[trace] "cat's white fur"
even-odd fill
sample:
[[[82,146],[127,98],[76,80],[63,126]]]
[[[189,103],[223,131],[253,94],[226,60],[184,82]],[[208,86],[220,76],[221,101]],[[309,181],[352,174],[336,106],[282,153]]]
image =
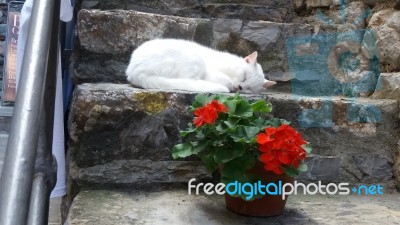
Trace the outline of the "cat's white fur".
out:
[[[233,92],[237,91],[245,93],[259,93],[265,88],[273,85],[275,82],[265,80],[262,68],[257,62],[257,51],[244,58],[225,52],[221,52],[190,41],[175,39],[155,39],[144,43],[135,50],[132,54],[130,62],[126,71],[127,80],[132,84],[139,87],[149,89],[180,90],[199,92]]]

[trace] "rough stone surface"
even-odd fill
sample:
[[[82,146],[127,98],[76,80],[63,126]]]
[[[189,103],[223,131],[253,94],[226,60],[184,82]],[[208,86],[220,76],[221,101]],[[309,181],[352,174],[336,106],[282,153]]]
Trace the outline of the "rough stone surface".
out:
[[[144,160],[131,160],[114,160],[108,163],[83,168],[76,165],[72,162],[69,165],[69,174],[71,179],[80,184],[84,183],[99,184],[103,183],[114,184],[115,186],[127,184],[142,184],[142,182],[155,183],[184,183],[195,177],[200,180],[210,180],[211,176],[200,161],[155,161],[143,159]]]
[[[382,70],[395,71],[400,71],[400,11],[396,11],[393,9],[385,9],[374,13],[369,21],[368,26],[375,31],[377,37],[376,40],[376,46],[378,46],[379,52],[379,59],[384,68]]]
[[[186,18],[120,10],[114,11],[81,10],[78,17],[78,35],[80,43],[80,51],[76,63],[76,68],[73,78],[75,83],[92,82],[107,82],[126,83],[125,70],[129,62],[131,52],[145,41],[157,38],[178,38],[192,40],[207,46],[237,54],[244,57],[254,51],[259,50],[259,62],[262,66],[267,76],[279,80],[286,79],[289,66],[285,42],[289,37],[308,36],[312,34],[310,25],[285,24],[261,21],[249,21],[234,19],[216,19]]]
[[[71,138],[70,149],[71,160],[79,167],[88,167],[107,163],[113,160],[124,160],[133,159],[158,161],[167,160],[172,160],[170,150],[176,142],[180,141],[179,129],[185,127],[192,118],[189,114],[188,106],[193,99],[193,94],[144,91],[140,89],[134,89],[128,85],[98,84],[85,84],[78,87],[75,92],[69,122],[69,133]]]
[[[308,24],[318,29],[327,29],[327,34],[337,34],[346,38],[352,33],[355,35],[361,35],[356,41],[360,49],[362,46],[362,53],[370,60],[378,60],[381,72],[398,72],[400,69],[399,49],[400,43],[399,24],[399,12],[395,5],[400,5],[400,1],[387,0],[379,1],[349,1],[345,5],[340,5],[339,1],[333,0],[310,0],[306,1],[296,0],[294,6],[300,16],[296,17],[291,21],[294,23]],[[340,43],[339,39],[331,39],[332,44]],[[378,69],[376,74],[380,75]],[[366,35],[363,38],[364,31]]]
[[[306,0],[293,0],[292,3],[293,7],[296,12],[301,12],[301,11],[306,9]]]
[[[394,170],[393,169],[395,180],[397,187],[400,187],[400,142],[398,143],[399,145],[398,152],[397,152],[395,161]]]
[[[306,0],[306,3],[307,7],[314,7],[312,8],[319,7],[328,7],[332,5],[334,1],[332,0]]]
[[[163,0],[159,1],[151,0],[128,0],[106,1],[91,1],[83,0],[81,7],[87,9],[103,9],[101,10],[118,9],[136,10],[140,11],[156,13],[168,15],[173,15],[189,17],[205,17],[242,19],[251,20],[261,20],[277,22],[290,22],[293,16],[294,12],[289,0],[277,0],[261,1],[241,0],[233,1],[229,0],[209,1],[192,0],[182,1],[171,1]]]
[[[168,224],[185,225],[189,224],[198,225],[208,224],[213,225],[231,224],[236,225],[248,224],[257,225],[270,224],[274,225],[283,224],[398,224],[400,213],[398,206],[400,195],[387,193],[377,196],[359,196],[355,195],[341,196],[337,195],[329,196],[317,195],[309,196],[305,195],[289,196],[285,210],[281,216],[266,218],[245,217],[232,213],[225,208],[225,204],[221,196],[188,195],[186,191],[177,191],[146,193],[141,192],[129,193],[106,191],[83,191],[75,198],[65,225],[101,225],[118,224],[122,225],[139,224],[159,225]]]
[[[351,2],[347,4],[343,10],[335,10],[329,11],[328,15],[331,20],[332,18],[332,22],[339,28],[339,31],[348,31],[361,29],[365,29],[366,27],[366,21],[368,17],[367,11],[369,8],[367,5],[362,2],[356,1],[358,2]]]
[[[212,180],[210,176],[196,158],[190,158],[178,161],[172,160],[170,148],[181,141],[179,130],[184,129],[193,118],[189,111],[189,106],[193,100],[195,93],[153,91],[134,88],[127,84],[103,84],[85,84],[77,86],[72,103],[68,126],[70,138],[67,164],[68,176],[67,189],[69,202],[83,188],[113,187],[117,188],[179,185],[195,177],[202,180]],[[373,182],[383,183],[393,188],[392,167],[396,159],[397,143],[399,136],[399,103],[393,100],[345,99],[337,97],[329,98],[302,98],[298,96],[275,93],[265,93],[261,95],[248,96],[255,99],[264,98],[271,102],[274,108],[274,116],[288,120],[303,134],[304,138],[312,143],[314,156],[309,159],[310,172],[301,175],[300,180],[313,182],[318,180],[350,183]],[[395,180],[399,178],[397,171]]]
[[[193,18],[186,18],[173,16],[169,16],[131,11],[118,10],[112,11],[86,10],[80,10],[78,17],[79,24],[78,27],[78,32],[81,48],[94,53],[113,54],[130,54],[132,49],[146,41],[158,37],[167,37],[172,38],[181,37],[187,39],[194,39],[197,31],[209,23],[209,19]],[[205,34],[201,30],[200,36]]]
[[[181,141],[179,130],[184,128],[192,119],[188,108],[194,97],[193,93],[177,93],[135,89],[129,85],[107,84],[85,84],[77,87],[75,92],[70,115],[69,126],[70,141],[69,146],[69,176],[76,183],[99,183],[124,184],[145,182],[150,183],[154,182],[167,183],[181,182],[190,176],[207,178],[206,172],[195,164],[185,163],[194,159],[185,159],[185,161],[173,161],[170,150],[177,143]],[[275,117],[286,119],[299,129],[306,139],[312,143],[314,154],[322,156],[333,156],[326,158],[317,156],[310,161],[312,170],[307,176],[312,180],[324,177],[328,180],[336,180],[352,182],[364,182],[366,174],[377,178],[377,182],[390,182],[388,169],[394,162],[399,136],[398,117],[400,109],[396,100],[343,99],[337,97],[324,99],[318,98],[302,98],[290,95],[267,93],[262,95],[253,95],[252,98],[265,98],[273,104]],[[352,158],[361,156],[372,161],[365,164]],[[378,161],[373,161],[378,153],[380,157]],[[366,170],[369,165],[373,166],[372,171]],[[322,164],[330,165],[322,169]]]
[[[397,101],[391,100],[371,100],[363,98],[351,99],[346,99],[334,97],[330,98],[306,98],[298,96],[277,94],[270,94],[267,99],[274,105],[274,116],[280,118],[284,118],[291,122],[295,127],[299,127],[305,139],[311,142],[315,147],[313,151],[314,154],[328,156],[339,156],[341,160],[339,174],[340,180],[349,181],[362,181],[364,174],[356,165],[352,156],[361,156],[372,157],[376,155],[378,149],[380,156],[386,160],[386,164],[392,165],[394,163],[397,146],[397,141],[399,137],[398,128],[399,121],[398,116],[399,110]],[[388,175],[387,170],[378,170],[381,176],[386,179]],[[385,140],[380,142],[376,140]]]
[[[278,81],[294,80],[292,90],[293,94],[316,96],[322,95],[326,96],[342,94],[350,97],[371,95],[375,90],[380,73],[400,70],[400,46],[397,19],[398,12],[387,8],[379,9],[375,7],[373,16],[369,19],[370,6],[360,1],[354,1],[345,5],[343,10],[336,9],[317,12],[310,16],[300,17],[293,21],[300,24],[279,23],[238,19],[224,19],[233,17],[222,17],[218,19],[198,18],[188,18],[165,15],[118,10],[114,11],[81,10],[78,19],[78,36],[81,44],[76,63],[73,79],[75,83],[96,82],[127,83],[124,72],[129,61],[131,52],[145,41],[157,38],[181,38],[195,41],[207,46],[244,56],[256,50],[260,52],[259,61],[268,79]],[[244,7],[245,3],[228,2],[238,4]],[[303,2],[294,2],[293,4],[303,4]],[[220,1],[214,4],[225,4]]]
[[[320,9],[327,9],[327,8],[331,9],[337,7],[343,6],[343,2],[346,4],[351,4],[349,3],[357,2],[365,4],[372,7],[379,5],[385,5],[387,9],[394,6],[396,1],[398,2],[398,0],[348,0],[344,1],[340,0],[293,0],[292,3],[295,11],[297,12],[306,10],[306,9],[310,11],[310,10],[315,8]]]
[[[340,156],[319,156],[313,155],[305,159],[308,167],[308,171],[301,173],[297,178],[298,180],[315,181],[325,181],[323,182],[330,181],[340,181],[340,175],[339,171],[341,166],[340,164],[341,160],[340,161]]]
[[[388,162],[388,160],[380,156],[359,156],[359,155],[353,157],[354,161],[356,165],[360,170],[363,174],[363,176],[362,181],[371,183],[376,182],[387,180],[389,180],[393,178],[393,166],[392,164]]]
[[[392,6],[396,4],[396,3],[400,1],[398,0],[349,0],[349,2],[358,1],[362,2],[370,6],[377,6],[381,5]]]
[[[374,93],[371,97],[377,99],[392,99],[396,100],[400,99],[400,85],[399,87],[400,81],[400,73],[381,73],[379,79],[377,88]]]

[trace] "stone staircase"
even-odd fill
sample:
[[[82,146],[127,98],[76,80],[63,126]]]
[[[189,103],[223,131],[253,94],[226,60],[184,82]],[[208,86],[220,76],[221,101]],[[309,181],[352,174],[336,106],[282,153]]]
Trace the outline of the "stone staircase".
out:
[[[13,107],[11,106],[0,106],[0,174],[1,174],[4,161],[6,148],[8,137],[9,132],[10,130],[11,120],[13,112]]]
[[[361,39],[362,46],[369,46],[367,28],[373,28],[365,21],[361,32],[354,32],[346,28],[319,23],[315,20],[318,8],[331,17],[337,15],[336,1],[286,0],[228,1],[149,1],[119,0],[115,1],[81,1],[77,24],[77,37],[79,45],[76,51],[74,81],[78,85],[74,94],[68,125],[70,138],[67,156],[67,197],[63,200],[62,215],[67,224],[223,224],[227,221],[237,224],[327,224],[381,221],[382,217],[372,213],[371,209],[377,209],[391,224],[399,215],[399,210],[393,207],[399,196],[395,190],[396,180],[400,186],[400,159],[396,159],[399,137],[399,104],[396,89],[385,81],[397,78],[397,64],[385,57],[377,63],[372,60],[366,68],[368,79],[354,82],[343,82],[342,77],[332,77],[327,49],[346,38],[352,41]],[[348,182],[352,185],[378,183],[384,186],[386,196],[384,200],[373,198],[366,200],[352,195],[345,198],[320,196],[294,196],[283,216],[272,219],[254,219],[236,216],[225,211],[220,197],[189,196],[181,191],[192,177],[205,182],[215,180],[197,159],[172,160],[171,147],[180,141],[179,132],[192,118],[188,109],[196,93],[159,91],[137,89],[127,84],[124,73],[132,51],[142,43],[153,38],[180,38],[192,40],[208,46],[242,55],[258,49],[261,63],[268,78],[280,82],[277,86],[262,94],[248,96],[252,98],[262,98],[271,102],[274,108],[274,116],[288,120],[313,144],[313,154],[307,160],[309,171],[300,175],[297,179],[304,182]],[[377,14],[393,6],[390,1],[379,1],[378,5],[367,5],[360,1],[346,5],[350,16],[355,19],[369,7]],[[367,50],[371,60],[384,45]],[[368,206],[359,208],[357,204],[364,204]],[[375,91],[378,82],[379,90]]]

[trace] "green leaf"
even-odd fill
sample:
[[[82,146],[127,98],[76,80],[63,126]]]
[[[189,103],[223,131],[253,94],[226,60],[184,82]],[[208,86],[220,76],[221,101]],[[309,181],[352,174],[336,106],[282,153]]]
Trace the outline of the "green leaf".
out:
[[[273,119],[268,120],[268,124],[273,127],[278,127],[283,124],[282,123],[281,119],[275,118],[271,118]]]
[[[211,142],[208,141],[203,141],[199,142],[193,142],[191,143],[193,147],[192,148],[192,154],[197,154],[205,150],[209,147],[209,143]]]
[[[203,106],[212,101],[214,97],[213,96],[209,96],[204,94],[199,94],[195,96],[195,99],[192,105],[195,108],[203,107]]]
[[[285,172],[288,176],[295,177],[299,175],[299,171],[296,169],[292,167],[285,167],[284,170],[285,168]]]
[[[249,117],[253,116],[253,109],[250,104],[246,101],[242,99],[234,99],[232,100],[227,100],[225,103],[225,104],[228,108],[228,112],[231,116],[242,117],[246,118]]]
[[[269,124],[269,121],[263,118],[259,118],[255,119],[253,124],[261,130],[265,129]]]
[[[228,128],[233,129],[236,127],[239,121],[239,119],[235,118],[230,118],[225,121],[223,121],[223,125],[224,123]]]
[[[229,118],[225,120],[220,122],[216,127],[215,130],[221,134],[231,133],[235,131],[238,123],[240,122],[240,119],[236,118]]]
[[[312,152],[312,148],[310,143],[308,143],[302,146],[305,151],[309,154]]]
[[[227,146],[220,147],[215,150],[214,157],[214,161],[219,164],[228,162],[238,157],[239,157],[245,153],[246,149],[243,145],[235,145],[235,147],[231,147]]]
[[[172,151],[172,155],[174,159],[187,157],[194,154],[193,151],[193,147],[191,143],[184,143],[182,144],[178,144],[173,147]]]
[[[221,170],[221,181],[226,184],[236,181],[243,182],[246,180],[245,171],[246,171],[244,167],[239,163],[236,161],[231,161],[231,162],[224,164],[223,168]]]
[[[308,167],[306,163],[302,162],[297,169],[299,172],[306,172],[308,169]]]
[[[230,98],[230,96],[226,95],[217,95],[214,99],[218,101],[219,102],[224,104],[226,100]]]
[[[195,137],[199,140],[202,140],[206,138],[206,134],[205,136],[202,129],[201,131],[198,131]]]
[[[253,116],[253,109],[249,103],[247,101],[241,100],[242,101],[238,101],[238,103],[236,107],[235,115],[242,117],[249,117]]]
[[[258,101],[251,104],[252,107],[254,112],[259,112],[268,113],[272,112],[272,105],[268,103],[264,100],[258,100]]]
[[[200,153],[199,156],[200,157],[202,161],[205,165],[208,171],[212,172],[216,170],[218,168],[218,164],[214,161],[214,156],[213,152],[210,152],[206,154]]]
[[[253,156],[250,152],[246,151],[246,153],[241,156],[242,157],[236,159],[236,161],[240,163],[245,169],[246,170],[254,166],[255,160],[257,158],[253,157]]]
[[[190,134],[195,132],[197,129],[192,123],[189,123],[188,128],[186,130],[182,131],[180,131],[180,135],[181,137],[185,137]]]
[[[246,171],[253,166],[255,162],[255,158],[246,152],[246,153],[239,157],[224,164],[223,163],[223,167],[221,171],[221,181],[226,184],[233,181],[238,181],[243,183],[246,182],[252,182],[255,177],[251,174],[246,174]]]
[[[225,100],[225,105],[226,105],[228,109],[228,113],[233,114],[234,114],[236,110],[237,102],[236,100],[227,100],[226,102]]]
[[[255,142],[255,138],[258,133],[260,132],[260,128],[257,127],[238,125],[235,130],[231,135],[232,139],[236,142],[240,142],[251,143]]]

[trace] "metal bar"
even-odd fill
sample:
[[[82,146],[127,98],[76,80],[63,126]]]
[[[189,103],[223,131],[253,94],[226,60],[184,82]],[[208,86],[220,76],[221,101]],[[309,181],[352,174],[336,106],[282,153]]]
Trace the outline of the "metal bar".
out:
[[[43,112],[41,113],[39,138],[37,148],[35,167],[35,173],[34,180],[32,184],[32,188],[28,219],[28,225],[40,225],[48,223],[49,198],[52,190],[56,184],[57,174],[57,164],[55,159],[52,154],[53,131],[54,123],[54,115],[56,92],[57,73],[58,65],[58,55],[59,27],[60,1],[55,1],[52,21],[50,47],[46,73],[44,98],[43,101]]]
[[[50,191],[47,185],[47,178],[46,174],[41,173],[37,173],[34,177],[32,190],[32,194],[31,198],[32,200],[30,205],[28,221],[27,225],[44,225],[48,224],[49,196]]]
[[[33,178],[33,172],[38,139],[40,115],[42,106],[45,82],[45,77],[49,55],[52,22],[55,3],[55,0],[42,0],[33,2],[32,14],[22,66],[21,75],[14,111],[2,175],[0,182],[0,225],[25,225],[27,221],[29,203]]]

